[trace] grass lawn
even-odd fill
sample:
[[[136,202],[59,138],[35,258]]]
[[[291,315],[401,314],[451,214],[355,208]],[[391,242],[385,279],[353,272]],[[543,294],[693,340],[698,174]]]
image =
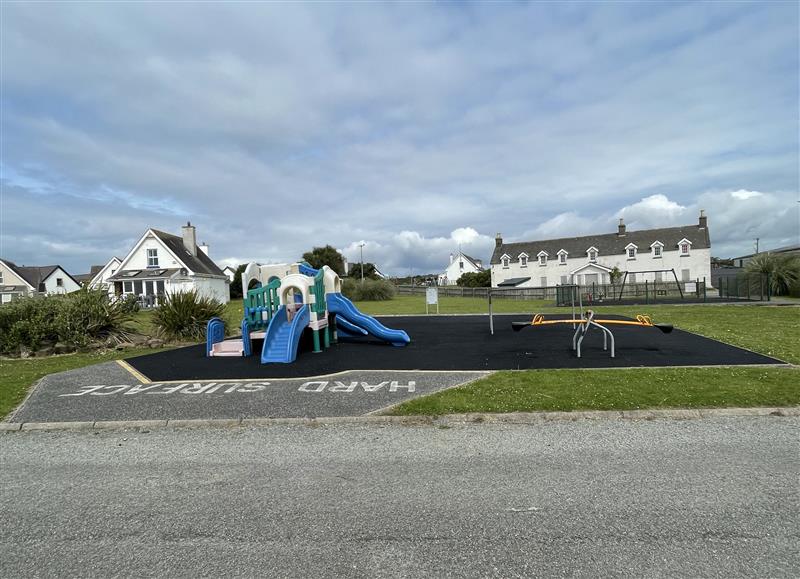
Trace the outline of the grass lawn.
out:
[[[142,348],[119,351],[113,350],[100,353],[96,352],[71,354],[41,358],[19,359],[0,359],[0,419],[9,413],[23,400],[31,386],[42,377],[46,375],[122,358],[161,351],[157,349]]]

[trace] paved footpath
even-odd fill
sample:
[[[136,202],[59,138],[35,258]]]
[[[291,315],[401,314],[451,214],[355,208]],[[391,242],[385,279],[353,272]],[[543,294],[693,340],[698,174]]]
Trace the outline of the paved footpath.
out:
[[[513,577],[517,576],[740,577],[799,577],[799,417],[721,417],[697,420],[543,422],[535,425],[468,424],[449,427],[385,425],[274,426],[262,428],[79,432],[21,432],[0,434],[0,576],[163,577]]]
[[[486,376],[487,372],[361,371],[352,371],[321,377],[294,379],[227,381],[149,382],[136,376],[115,361],[47,376],[37,385],[28,399],[10,418],[10,422],[48,422],[215,419],[321,417],[358,416],[371,413],[406,400],[471,381]]]

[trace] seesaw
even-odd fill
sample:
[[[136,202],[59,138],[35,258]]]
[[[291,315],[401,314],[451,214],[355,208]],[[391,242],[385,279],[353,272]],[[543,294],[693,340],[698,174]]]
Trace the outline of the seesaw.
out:
[[[610,340],[611,346],[610,356],[615,358],[615,343],[613,333],[604,325],[623,325],[641,327],[654,327],[666,334],[671,333],[674,327],[670,324],[654,324],[649,316],[637,315],[636,320],[595,319],[593,310],[588,310],[579,318],[552,320],[545,320],[543,314],[535,314],[530,322],[512,322],[512,330],[518,332],[528,327],[563,324],[573,324],[576,330],[573,336],[573,348],[577,353],[577,357],[581,358],[581,344],[590,327],[596,327],[603,332],[604,341],[603,348],[607,350],[607,341]]]

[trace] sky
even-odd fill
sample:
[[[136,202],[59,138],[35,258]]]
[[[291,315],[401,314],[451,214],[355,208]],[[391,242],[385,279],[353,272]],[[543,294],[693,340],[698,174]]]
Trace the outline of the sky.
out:
[[[457,249],[488,262],[497,232],[507,241],[545,239],[616,231],[617,219],[624,218],[629,230],[696,223],[701,208],[707,212],[714,256],[729,257],[751,253],[758,237],[760,250],[800,243],[800,139],[799,10],[797,2],[620,3],[24,3],[2,2],[0,14],[0,257],[25,265],[60,264],[77,274],[116,255],[122,258],[149,226],[177,234],[189,219],[219,265],[294,261],[313,246],[334,245],[355,263],[362,257],[390,276],[442,271]]]

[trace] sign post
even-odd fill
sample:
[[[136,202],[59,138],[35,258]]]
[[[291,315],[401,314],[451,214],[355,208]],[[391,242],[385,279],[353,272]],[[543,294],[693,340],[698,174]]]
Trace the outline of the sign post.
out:
[[[429,312],[429,306],[436,305],[436,311],[437,315],[439,312],[438,291],[438,287],[428,287],[426,290],[426,314],[430,313]]]

